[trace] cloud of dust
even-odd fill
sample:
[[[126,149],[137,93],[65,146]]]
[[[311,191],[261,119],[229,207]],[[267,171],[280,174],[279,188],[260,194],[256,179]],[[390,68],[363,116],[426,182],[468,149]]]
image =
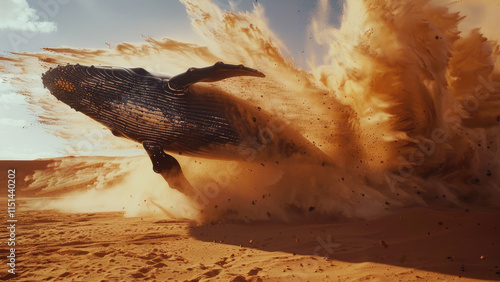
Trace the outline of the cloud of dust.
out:
[[[163,178],[153,172],[151,162],[147,156],[136,156],[134,157],[69,157],[56,159],[44,170],[36,171],[25,179],[32,183],[26,190],[35,192],[39,198],[33,202],[29,208],[34,209],[55,209],[65,212],[81,213],[96,212],[124,212],[125,216],[159,215],[174,218],[196,218],[197,209],[180,193],[169,188]]]
[[[445,198],[451,203],[460,205],[498,195],[498,150],[498,111],[499,93],[498,60],[498,46],[496,41],[490,41],[478,30],[467,31],[461,29],[472,21],[461,24],[462,14],[450,11],[449,6],[456,10],[461,5],[446,5],[426,0],[416,1],[346,1],[341,27],[337,28],[328,25],[323,11],[327,10],[328,2],[322,0],[317,17],[312,19],[311,29],[318,44],[329,44],[330,48],[323,65],[312,67],[317,86],[336,92],[335,97],[353,109],[356,115],[350,117],[358,122],[359,145],[364,162],[368,163],[369,170],[379,168],[380,176],[370,175],[370,180],[376,183],[385,178],[382,186],[377,186],[379,192],[389,188],[398,201],[403,193],[410,198],[419,198],[428,203],[438,202]],[[483,5],[485,10],[492,5]],[[489,22],[484,28],[488,31]]]

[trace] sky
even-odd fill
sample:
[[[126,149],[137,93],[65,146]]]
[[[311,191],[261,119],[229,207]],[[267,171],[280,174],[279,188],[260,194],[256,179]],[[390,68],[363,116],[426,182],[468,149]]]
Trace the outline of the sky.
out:
[[[191,28],[190,20],[184,7],[180,2],[172,0],[105,0],[2,0],[2,9],[0,9],[0,56],[9,56],[9,52],[40,52],[42,48],[65,46],[87,48],[107,48],[106,44],[115,45],[122,42],[143,42],[146,35],[155,38],[166,37],[184,42],[203,43]],[[62,156],[61,149],[63,141],[47,132],[46,128],[37,122],[36,118],[28,109],[23,97],[0,77],[0,142],[0,159],[36,159]],[[293,57],[299,65],[305,65],[305,60],[302,56],[302,52],[306,47],[307,28],[314,9],[318,1],[314,0],[257,0],[264,6],[269,25],[290,52],[289,56]],[[255,0],[233,0],[231,5],[227,0],[212,0],[224,10],[237,11],[252,11]],[[332,24],[338,24],[342,9],[342,0],[333,0],[332,5]]]

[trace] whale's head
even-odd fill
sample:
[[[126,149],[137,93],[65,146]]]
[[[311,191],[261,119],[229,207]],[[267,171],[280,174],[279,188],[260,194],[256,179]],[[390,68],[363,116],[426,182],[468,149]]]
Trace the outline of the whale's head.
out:
[[[129,97],[138,96],[146,91],[151,91],[152,88],[160,89],[163,82],[162,77],[158,77],[141,68],[101,67],[77,65],[68,65],[52,68],[42,75],[43,86],[48,89],[53,96],[76,110],[81,112],[95,119],[100,113],[112,110],[124,102]]]

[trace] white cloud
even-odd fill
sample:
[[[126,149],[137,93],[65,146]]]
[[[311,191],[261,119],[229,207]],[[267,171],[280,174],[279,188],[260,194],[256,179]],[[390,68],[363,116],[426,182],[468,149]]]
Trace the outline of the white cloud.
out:
[[[21,30],[35,32],[47,33],[55,31],[57,28],[55,23],[46,21],[41,21],[35,10],[28,5],[27,0],[2,0],[0,12],[0,29],[6,29]]]

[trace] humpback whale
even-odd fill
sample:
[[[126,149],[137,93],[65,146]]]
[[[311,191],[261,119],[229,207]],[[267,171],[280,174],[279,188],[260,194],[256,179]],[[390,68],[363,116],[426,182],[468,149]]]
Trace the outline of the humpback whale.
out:
[[[193,91],[193,84],[201,82],[213,82],[232,77],[241,76],[266,77],[262,72],[242,65],[234,65],[217,62],[212,66],[201,68],[189,68],[186,72],[173,76],[153,74],[142,68],[105,67],[97,66],[69,65],[52,68],[42,75],[43,84],[57,99],[105,126],[115,135],[141,143],[152,161],[154,171],[162,175],[170,187],[187,194],[192,187],[185,177],[178,162],[171,154],[218,159],[251,161],[258,162],[277,162],[283,160],[292,160],[325,165],[328,161],[328,157],[309,141],[287,124],[270,113],[246,101],[228,93],[206,87]]]

